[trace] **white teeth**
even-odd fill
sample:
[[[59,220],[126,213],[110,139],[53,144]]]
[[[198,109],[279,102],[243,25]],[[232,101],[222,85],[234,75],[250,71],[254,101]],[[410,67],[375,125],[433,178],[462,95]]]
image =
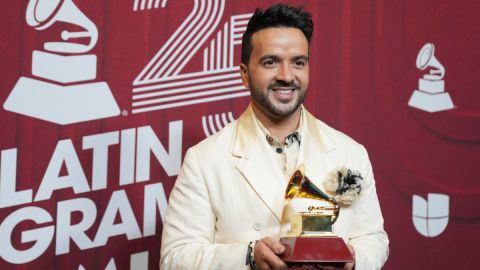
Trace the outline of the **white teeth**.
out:
[[[290,89],[286,90],[275,90],[275,92],[282,94],[288,94],[294,91],[292,90],[294,89]]]

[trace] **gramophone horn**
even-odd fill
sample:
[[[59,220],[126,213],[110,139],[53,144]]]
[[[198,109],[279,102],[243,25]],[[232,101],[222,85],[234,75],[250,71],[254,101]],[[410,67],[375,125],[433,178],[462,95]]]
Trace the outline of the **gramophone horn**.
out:
[[[416,61],[416,65],[418,69],[423,70],[428,67],[432,67],[435,69],[430,70],[430,74],[423,75],[425,79],[434,80],[441,80],[445,75],[445,69],[441,63],[437,59],[434,55],[435,48],[433,43],[426,43],[421,49],[418,54]]]
[[[78,43],[68,42],[47,42],[44,46],[45,50],[54,52],[67,53],[85,53],[92,49],[96,44],[98,37],[98,32],[94,23],[80,11],[80,9],[70,0],[56,0],[52,1],[44,0],[31,0],[27,7],[26,16],[26,20],[28,24],[38,30],[43,30],[49,27],[55,22],[60,21],[77,25],[85,29],[87,31],[75,32],[62,31],[62,40],[67,40],[71,38],[76,38],[87,37],[91,39],[88,45]]]
[[[285,198],[287,201],[296,198],[306,198],[319,200],[328,202],[332,206],[334,213],[334,218],[333,222],[335,222],[339,214],[340,208],[337,202],[331,197],[318,188],[314,183],[302,174],[301,170],[297,170],[293,175],[288,183],[287,188],[285,194]]]

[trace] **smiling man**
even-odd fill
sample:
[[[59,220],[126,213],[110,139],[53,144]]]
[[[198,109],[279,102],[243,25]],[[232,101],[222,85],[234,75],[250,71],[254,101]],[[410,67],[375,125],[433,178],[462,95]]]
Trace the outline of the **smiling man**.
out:
[[[343,166],[359,173],[363,179],[355,200],[341,205],[341,213],[332,231],[344,239],[355,258],[355,263],[345,264],[340,267],[315,265],[316,269],[345,269],[368,270],[381,269],[388,255],[388,239],[383,227],[383,219],[377,197],[373,175],[369,159],[365,148],[342,133],[333,129],[310,114],[302,105],[306,95],[309,78],[309,46],[313,30],[311,15],[299,8],[278,4],[264,10],[257,9],[251,19],[243,36],[241,74],[243,82],[251,91],[251,103],[239,119],[227,126],[221,131],[188,150],[174,188],[171,193],[163,230],[160,269],[288,269],[283,259],[288,251],[278,240],[282,222],[282,213],[284,205],[284,194],[288,181],[298,165],[303,164],[306,175],[324,190],[330,174]]]

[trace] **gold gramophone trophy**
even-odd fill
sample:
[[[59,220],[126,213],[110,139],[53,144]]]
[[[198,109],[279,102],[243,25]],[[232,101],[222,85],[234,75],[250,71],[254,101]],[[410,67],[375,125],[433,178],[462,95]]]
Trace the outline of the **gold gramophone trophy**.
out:
[[[332,225],[337,220],[340,210],[338,203],[332,198],[321,190],[303,174],[303,168],[299,168],[292,176],[285,192],[285,206],[283,212],[281,237],[280,242],[286,246],[291,251],[289,256],[283,260],[290,266],[299,265],[309,263],[337,263],[342,264],[355,261],[343,239],[335,235],[332,231]],[[295,200],[293,199],[303,199],[307,204],[302,207],[307,211],[291,211],[290,206]]]

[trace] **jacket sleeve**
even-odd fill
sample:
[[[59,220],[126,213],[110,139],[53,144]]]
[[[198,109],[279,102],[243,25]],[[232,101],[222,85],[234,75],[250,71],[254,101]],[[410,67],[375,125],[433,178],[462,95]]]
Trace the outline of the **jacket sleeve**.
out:
[[[348,242],[355,249],[355,270],[368,270],[381,269],[386,261],[389,252],[388,245],[389,242],[388,237],[383,227],[384,223],[376,191],[375,183],[370,162],[365,148],[361,145],[361,155],[362,161],[361,172],[364,177],[361,194],[357,202],[355,202],[355,213],[352,223],[353,225],[350,234]]]
[[[211,204],[209,191],[205,182],[201,175],[197,157],[193,148],[189,149],[186,154],[183,165],[170,195],[169,202],[163,227],[161,250],[160,269],[239,269],[249,269],[245,264],[248,243],[232,243],[226,244],[214,243],[216,215]]]

